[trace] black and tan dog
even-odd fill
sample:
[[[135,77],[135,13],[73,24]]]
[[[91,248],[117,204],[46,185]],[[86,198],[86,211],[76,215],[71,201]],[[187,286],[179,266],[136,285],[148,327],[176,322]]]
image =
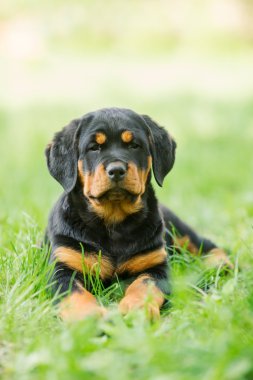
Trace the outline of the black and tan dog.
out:
[[[84,285],[85,275],[99,275],[102,282],[107,286],[116,278],[127,279],[131,281],[118,308],[124,315],[133,309],[146,307],[151,318],[159,316],[160,309],[169,290],[167,250],[173,246],[183,244],[193,253],[212,253],[214,257],[230,265],[227,255],[210,241],[199,236],[169,210],[157,202],[151,183],[151,170],[160,187],[174,164],[176,144],[169,134],[148,116],[140,115],[130,110],[115,108],[109,108],[96,111],[74,120],[54,137],[53,141],[46,149],[47,162],[50,173],[64,187],[64,192],[54,207],[50,215],[47,231],[47,238],[52,248],[51,260],[55,261],[54,282],[54,290],[68,295],[60,302],[60,316],[65,319],[80,319],[92,313],[104,314],[105,309],[98,304],[96,299]],[[178,236],[173,241],[172,228],[177,231]]]

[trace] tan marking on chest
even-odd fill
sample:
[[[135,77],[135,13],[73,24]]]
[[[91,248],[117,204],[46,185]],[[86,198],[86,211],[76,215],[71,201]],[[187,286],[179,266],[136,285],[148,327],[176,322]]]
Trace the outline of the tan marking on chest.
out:
[[[100,256],[95,253],[82,253],[71,248],[60,246],[54,252],[54,258],[68,267],[80,273],[88,273],[94,275],[98,273],[102,280],[112,278],[115,274],[120,275],[126,272],[130,274],[136,274],[144,271],[157,265],[162,264],[166,261],[167,254],[164,248],[159,249],[145,254],[141,254],[134,257],[116,267],[113,264],[107,257]]]
[[[154,251],[143,254],[138,255],[119,265],[116,270],[117,274],[121,274],[125,272],[130,272],[128,273],[134,274],[142,272],[157,265],[164,263],[167,257],[167,253],[163,247],[159,249]]]
[[[95,253],[82,253],[73,249],[66,247],[60,246],[54,251],[54,255],[55,259],[72,269],[82,273],[89,273],[93,275],[99,273],[100,278],[103,280],[111,277],[114,271],[114,267],[108,258],[100,256]]]

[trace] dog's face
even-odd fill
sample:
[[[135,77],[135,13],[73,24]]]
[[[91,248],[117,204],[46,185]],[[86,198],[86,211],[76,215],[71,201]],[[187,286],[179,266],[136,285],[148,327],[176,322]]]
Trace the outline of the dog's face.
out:
[[[53,141],[46,149],[49,171],[63,186],[67,192],[71,191],[79,180],[82,186],[84,195],[92,208],[98,215],[109,223],[114,223],[122,221],[128,215],[139,211],[142,207],[142,196],[145,192],[146,186],[149,181],[152,164],[156,180],[161,185],[164,177],[174,164],[175,143],[164,129],[160,127],[148,117],[139,115],[129,110],[112,108],[114,109],[103,109],[86,115],[82,118],[75,120],[56,135]]]
[[[148,139],[145,132],[134,118],[127,115],[122,115],[118,120],[108,116],[104,117],[99,113],[94,115],[92,120],[87,127],[81,130],[79,141],[79,156],[78,163],[79,175],[82,180],[84,187],[84,195],[88,198],[98,201],[107,198],[113,201],[121,200],[126,197],[134,198],[142,195],[145,190],[145,186],[151,167],[151,156]]]

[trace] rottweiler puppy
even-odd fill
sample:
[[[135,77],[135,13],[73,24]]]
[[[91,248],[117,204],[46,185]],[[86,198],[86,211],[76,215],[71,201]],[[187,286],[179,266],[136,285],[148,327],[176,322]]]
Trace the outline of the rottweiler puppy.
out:
[[[64,295],[59,307],[61,317],[66,320],[81,319],[90,314],[105,314],[105,309],[98,302],[87,286],[86,276],[99,276],[104,286],[110,285],[116,278],[127,279],[130,284],[119,304],[120,313],[125,314],[134,309],[145,307],[151,318],[158,317],[166,296],[170,293],[168,273],[168,250],[181,245],[186,246],[188,250],[194,253],[212,253],[214,257],[228,265],[231,265],[225,253],[212,242],[199,236],[170,210],[158,203],[151,182],[152,171],[158,185],[162,186],[164,178],[172,168],[175,160],[176,143],[166,130],[146,115],[140,115],[128,109],[114,108],[106,108],[85,115],[73,121],[54,136],[53,141],[46,148],[47,163],[50,174],[62,185],[64,192],[51,211],[46,234],[46,238],[51,247],[51,261],[56,262],[53,277],[53,290]],[[173,237],[172,231],[176,231],[177,235]]]

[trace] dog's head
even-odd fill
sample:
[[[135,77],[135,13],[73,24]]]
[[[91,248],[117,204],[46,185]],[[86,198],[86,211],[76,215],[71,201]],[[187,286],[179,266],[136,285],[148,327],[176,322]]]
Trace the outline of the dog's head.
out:
[[[55,135],[52,143],[48,145],[46,152],[48,168],[52,176],[62,185],[66,192],[72,191],[76,184],[81,183],[84,195],[93,209],[99,216],[104,217],[114,209],[119,213],[119,209],[124,209],[124,213],[112,218],[112,222],[124,220],[123,214],[127,215],[138,211],[142,206],[141,196],[145,193],[146,186],[150,179],[151,167],[158,185],[162,186],[163,180],[174,164],[176,144],[166,131],[147,116],[138,114],[126,109],[109,108],[100,110],[90,113],[79,119],[74,120],[60,132]]]

